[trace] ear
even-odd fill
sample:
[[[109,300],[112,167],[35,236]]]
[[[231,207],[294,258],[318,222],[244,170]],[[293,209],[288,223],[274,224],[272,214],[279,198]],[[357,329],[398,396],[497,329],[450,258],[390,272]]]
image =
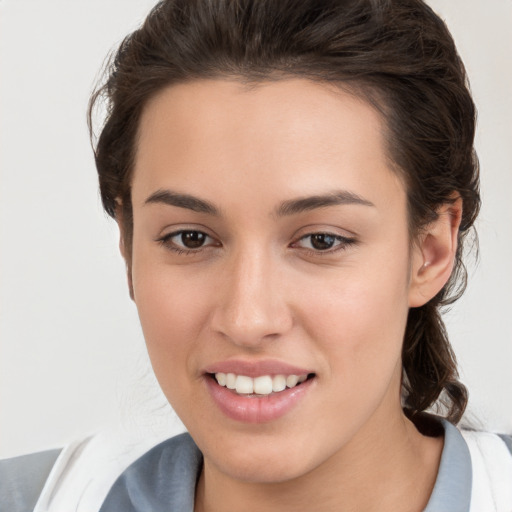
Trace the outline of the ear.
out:
[[[419,307],[425,304],[440,291],[450,278],[454,265],[457,248],[458,232],[462,215],[462,199],[457,195],[453,203],[447,203],[437,210],[438,218],[429,224],[416,242],[413,251],[411,261],[411,274],[409,290],[409,307]]]
[[[116,200],[116,221],[120,232],[119,247],[121,254],[125,262],[130,298],[134,301],[134,295],[132,275],[132,264],[131,249],[132,251],[131,243],[127,243],[126,230],[123,213],[123,206],[120,200]]]

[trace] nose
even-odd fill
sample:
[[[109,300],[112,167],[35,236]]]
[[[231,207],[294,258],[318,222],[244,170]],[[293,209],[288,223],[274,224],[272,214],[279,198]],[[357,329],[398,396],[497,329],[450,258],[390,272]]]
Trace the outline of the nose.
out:
[[[289,330],[293,324],[293,317],[286,299],[286,289],[283,272],[275,258],[261,250],[247,250],[233,256],[219,277],[220,285],[218,290],[216,306],[211,319],[211,326],[215,332],[220,333],[236,345],[254,349],[260,349],[266,341],[274,340]]]

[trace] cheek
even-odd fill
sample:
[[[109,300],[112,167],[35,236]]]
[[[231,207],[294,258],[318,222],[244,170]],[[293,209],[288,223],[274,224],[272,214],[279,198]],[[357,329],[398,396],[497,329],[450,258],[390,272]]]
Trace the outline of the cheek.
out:
[[[304,326],[323,352],[328,354],[329,373],[346,391],[355,390],[361,391],[374,383],[381,386],[396,373],[396,365],[400,363],[402,343],[408,313],[407,272],[407,261],[402,261],[389,265],[383,264],[386,271],[382,272],[381,267],[369,266],[357,272],[347,272],[334,277],[322,286],[315,286],[316,291],[301,307],[305,319]]]
[[[186,385],[191,369],[195,367],[193,358],[202,335],[208,313],[205,306],[207,299],[190,280],[180,278],[167,267],[156,264],[146,265],[139,265],[135,262],[133,269],[133,283],[137,308],[149,355],[157,378],[164,392],[169,399],[176,382],[181,381],[180,386]]]

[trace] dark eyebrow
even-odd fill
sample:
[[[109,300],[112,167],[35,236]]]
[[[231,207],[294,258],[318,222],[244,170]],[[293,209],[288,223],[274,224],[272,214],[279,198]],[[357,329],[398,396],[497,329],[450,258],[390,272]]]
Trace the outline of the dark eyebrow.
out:
[[[336,191],[322,195],[317,195],[290,200],[283,202],[278,208],[276,212],[278,216],[285,216],[292,215],[319,208],[340,205],[347,205],[352,204],[372,207],[376,206],[373,203],[361,197],[354,193],[347,191]]]
[[[152,194],[145,200],[145,204],[151,204],[158,203],[192,210],[193,211],[218,216],[219,211],[212,203],[187,194],[178,193],[168,190],[158,190]]]

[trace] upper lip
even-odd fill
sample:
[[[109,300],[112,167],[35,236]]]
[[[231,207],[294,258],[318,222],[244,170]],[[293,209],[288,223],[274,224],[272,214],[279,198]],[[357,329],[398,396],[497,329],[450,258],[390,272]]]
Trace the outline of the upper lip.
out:
[[[278,360],[266,359],[268,360],[251,361],[236,359],[231,359],[220,362],[212,363],[204,368],[204,373],[212,374],[219,373],[233,373],[237,375],[242,375],[254,378],[259,376],[268,375],[305,375],[313,373],[311,370],[292,365]]]

